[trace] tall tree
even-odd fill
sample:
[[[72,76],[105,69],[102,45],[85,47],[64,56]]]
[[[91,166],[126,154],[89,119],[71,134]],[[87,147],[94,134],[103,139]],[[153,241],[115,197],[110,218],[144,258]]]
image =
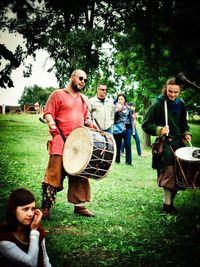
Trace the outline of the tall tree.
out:
[[[200,32],[200,22],[199,18],[200,6],[199,2],[190,3],[183,1],[171,1],[167,0],[159,1],[148,1],[129,1],[129,9],[124,19],[125,25],[125,29],[123,33],[116,33],[114,43],[116,50],[114,57],[116,69],[116,73],[119,77],[123,75],[128,77],[126,82],[133,85],[133,81],[138,81],[138,89],[135,93],[135,98],[136,96],[141,104],[142,101],[145,109],[159,92],[165,81],[169,76],[178,74],[180,72],[184,72],[190,79],[200,83],[200,42],[198,39],[198,32]],[[194,98],[194,104],[199,104],[198,100]],[[194,90],[192,95],[191,93],[190,97],[194,96]]]
[[[114,43],[116,50],[114,57],[116,76],[120,77],[123,76],[127,77],[126,82],[127,88],[130,84],[133,89],[133,81],[138,81],[138,86],[137,90],[130,90],[128,94],[134,98],[137,105],[137,110],[141,111],[145,111],[159,93],[166,80],[169,76],[178,74],[179,72],[183,72],[193,80],[200,84],[200,42],[198,36],[200,29],[200,21],[199,19],[200,5],[197,1],[192,4],[184,1],[171,1],[167,0],[159,1],[148,1],[129,1],[129,10],[126,14],[125,20],[125,29],[123,33],[116,33]],[[185,97],[186,103],[190,111],[196,111],[200,104],[200,98],[197,98],[194,90],[189,91],[187,88],[187,93],[182,94]],[[150,145],[149,138],[146,138],[146,145]]]
[[[1,9],[0,13],[1,19],[0,29],[5,29],[22,34],[25,40],[25,48],[19,46],[17,55],[13,55],[16,60],[15,67],[28,55],[35,55],[36,49],[46,49],[55,63],[54,68],[61,87],[63,86],[73,68],[83,68],[87,72],[92,83],[103,76],[115,90],[126,90],[134,87],[135,80],[138,84],[138,90],[129,90],[130,96],[135,98],[140,108],[147,107],[154,97],[158,93],[166,78],[171,75],[182,71],[193,81],[200,83],[199,72],[200,43],[198,39],[200,24],[199,16],[200,6],[198,0],[191,4],[176,0],[129,0],[125,1],[105,0],[76,0],[72,1],[54,0],[1,0],[0,5]],[[105,54],[101,46],[107,42],[116,47],[114,57]],[[7,79],[12,69],[8,68],[7,72],[1,73],[0,81],[12,85]],[[30,75],[31,67],[26,74]],[[13,62],[9,65],[14,67]]]
[[[72,1],[54,0],[46,0],[42,1],[30,0],[11,0],[5,1],[3,0],[5,9],[3,24],[5,27],[9,28],[10,32],[17,32],[23,35],[26,42],[26,55],[33,55],[37,49],[43,49],[47,50],[50,56],[55,62],[54,66],[57,78],[62,87],[68,78],[72,70],[78,68],[84,69],[91,78],[99,75],[100,64],[107,60],[102,49],[102,44],[110,41],[114,30],[120,31],[122,27],[121,20],[119,23],[119,17],[113,8],[112,1],[76,0]],[[7,5],[16,17],[9,18],[6,14],[6,9]],[[108,73],[103,75],[110,75]]]

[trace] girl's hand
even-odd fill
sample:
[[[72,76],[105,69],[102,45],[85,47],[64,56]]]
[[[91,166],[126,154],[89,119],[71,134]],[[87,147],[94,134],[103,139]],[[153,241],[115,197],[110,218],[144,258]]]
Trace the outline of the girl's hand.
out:
[[[37,209],[36,209],[34,213],[33,221],[32,222],[30,226],[31,230],[37,230],[38,227],[41,221],[42,217],[43,214],[41,210]]]

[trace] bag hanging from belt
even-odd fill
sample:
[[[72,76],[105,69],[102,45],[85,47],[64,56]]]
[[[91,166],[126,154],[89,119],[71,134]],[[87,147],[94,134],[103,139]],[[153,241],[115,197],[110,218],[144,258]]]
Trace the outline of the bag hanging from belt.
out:
[[[118,123],[113,125],[113,134],[120,134],[124,132],[125,130],[125,125],[122,121],[122,123]]]
[[[165,137],[161,137],[157,139],[155,143],[152,144],[152,154],[154,155],[158,155],[162,154],[165,140]]]

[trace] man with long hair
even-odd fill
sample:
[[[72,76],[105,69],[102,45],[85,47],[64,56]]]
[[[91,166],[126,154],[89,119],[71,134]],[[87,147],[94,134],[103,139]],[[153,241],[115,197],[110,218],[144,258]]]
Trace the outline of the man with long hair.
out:
[[[174,207],[174,200],[177,193],[178,189],[176,182],[175,159],[173,151],[181,147],[185,146],[184,141],[191,141],[191,135],[189,131],[189,127],[187,121],[187,114],[186,107],[184,102],[179,96],[181,90],[180,85],[177,85],[175,81],[175,77],[170,77],[166,82],[162,90],[162,93],[151,106],[144,117],[142,124],[142,128],[146,133],[159,138],[165,137],[165,140],[163,150],[161,154],[153,154],[152,161],[152,168],[157,169],[157,179],[159,187],[163,187],[164,197],[164,203],[162,211],[168,214],[175,214],[179,211]]]

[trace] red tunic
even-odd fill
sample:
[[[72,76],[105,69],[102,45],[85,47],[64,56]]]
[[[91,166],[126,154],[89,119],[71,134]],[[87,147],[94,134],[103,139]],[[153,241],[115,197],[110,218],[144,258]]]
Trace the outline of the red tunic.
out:
[[[50,96],[46,104],[45,109],[44,118],[46,114],[51,114],[57,125],[62,131],[65,137],[66,137],[75,129],[84,125],[84,121],[88,118],[88,109],[82,98],[79,93],[75,98],[68,92],[62,89],[58,89],[53,92]],[[61,136],[58,131],[54,132],[54,133],[50,132],[53,136],[51,148],[49,152],[50,155],[62,155],[63,152],[64,142]]]

